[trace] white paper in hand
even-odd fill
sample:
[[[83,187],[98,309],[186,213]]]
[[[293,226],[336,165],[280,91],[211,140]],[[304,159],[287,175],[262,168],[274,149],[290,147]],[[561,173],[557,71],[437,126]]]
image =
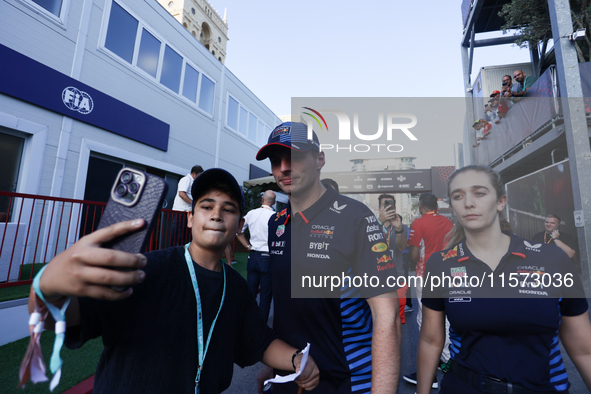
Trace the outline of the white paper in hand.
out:
[[[265,385],[269,383],[284,383],[291,382],[298,378],[304,369],[307,362],[310,346],[307,342],[307,346],[301,351],[302,357],[300,365],[300,371],[289,375],[283,376],[276,375],[274,378],[265,381],[264,384]]]

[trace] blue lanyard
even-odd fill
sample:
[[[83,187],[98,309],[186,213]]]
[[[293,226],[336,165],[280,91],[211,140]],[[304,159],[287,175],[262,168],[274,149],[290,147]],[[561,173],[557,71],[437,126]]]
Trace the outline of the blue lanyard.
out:
[[[36,294],[45,304],[45,305],[51,314],[55,322],[55,335],[54,346],[50,361],[50,370],[54,375],[50,383],[50,391],[53,391],[55,387],[59,384],[63,362],[60,355],[61,349],[65,340],[66,324],[66,311],[70,303],[71,297],[68,297],[61,309],[46,301],[40,289],[40,280],[43,273],[47,266],[46,264],[34,278],[32,285]]]
[[[199,289],[192,258],[189,252],[189,247],[190,243],[185,245],[185,257],[191,278],[195,294],[197,306],[197,332],[198,354],[198,367],[195,382],[195,393],[199,394],[199,388],[200,378],[203,367],[204,360],[207,353],[214,328],[224,302],[226,289],[226,281],[225,264],[222,263],[222,268],[224,280],[223,283],[223,292],[219,308],[210,328],[207,340],[204,349],[203,320],[201,301]]]

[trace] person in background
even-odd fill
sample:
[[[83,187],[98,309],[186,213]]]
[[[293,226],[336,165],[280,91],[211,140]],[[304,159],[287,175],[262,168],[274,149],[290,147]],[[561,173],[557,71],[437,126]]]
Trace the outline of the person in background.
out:
[[[484,119],[488,122],[494,121],[493,120],[495,116],[490,105],[490,103],[488,103],[484,105]]]
[[[507,106],[507,110],[511,108],[513,104],[513,100],[511,98],[513,84],[512,81],[512,77],[509,75],[504,75],[502,78],[502,82],[501,97],[503,98],[502,102]]]
[[[518,83],[512,85],[512,89],[510,95],[513,99],[514,102],[518,99],[526,94],[527,92],[533,85],[536,82],[537,78],[530,76],[526,76],[522,70],[516,70],[513,75],[514,80]]]
[[[408,246],[407,242],[410,232],[408,227],[402,223],[402,217],[396,211],[396,201],[394,196],[389,194],[383,194],[378,197],[379,209],[379,215],[378,220],[381,225],[392,260],[400,275],[404,270],[403,253]],[[401,323],[405,324],[405,315],[408,287],[406,284],[405,286],[397,290],[399,299]],[[406,272],[405,276],[408,276]]]
[[[194,180],[203,172],[203,168],[199,164],[192,167],[191,172],[180,179],[177,186],[177,192],[174,199],[172,210],[174,211],[191,212],[192,207],[193,198],[192,200],[191,190]],[[186,231],[187,219],[186,215],[175,214],[173,221],[171,237],[171,246],[183,245],[190,241],[190,233],[187,229]]]
[[[331,272],[361,277],[366,274],[386,283],[386,278],[395,277],[396,271],[384,241],[385,237],[375,215],[361,202],[341,195],[331,188],[325,188],[320,181],[321,170],[326,162],[315,131],[309,139],[307,125],[299,122],[286,122],[273,129],[266,145],[256,154],[257,161],[269,158],[273,175],[278,185],[289,197],[289,205],[269,220],[269,243],[274,304],[273,327],[278,337],[298,349],[311,343],[310,352],[314,357],[320,370],[320,383],[315,391],[322,394],[366,392],[397,393],[400,365],[400,327],[399,308],[396,287],[340,286],[330,293],[333,298],[326,298],[327,292],[320,289],[309,289],[309,298],[292,297],[292,292],[300,290],[301,279],[291,281],[311,272]],[[273,386],[273,394],[298,392],[297,386],[287,383]],[[274,373],[265,367],[257,377],[258,389],[262,393],[262,382]]]
[[[457,221],[445,250],[433,254],[427,263],[426,271],[430,279],[426,281],[423,293],[423,324],[420,332],[417,358],[418,372],[417,394],[428,394],[445,340],[445,318],[449,319],[452,336],[450,371],[442,378],[440,394],[515,393],[567,393],[569,383],[559,344],[559,338],[588,388],[591,389],[591,324],[582,283],[578,275],[573,274],[575,266],[561,249],[546,244],[532,245],[527,241],[513,234],[500,231],[499,218],[507,202],[504,185],[499,174],[489,167],[472,165],[455,171],[448,180],[448,193]],[[573,281],[541,288],[536,286],[536,276],[542,274]],[[434,278],[449,275],[461,279],[452,286],[437,284]],[[530,274],[532,280],[521,279],[510,285],[502,280],[517,275],[524,279],[523,274]],[[477,278],[488,278],[479,285],[473,280]]]
[[[269,265],[270,261],[268,242],[268,221],[275,213],[272,207],[275,204],[276,196],[272,190],[268,190],[263,193],[261,207],[252,210],[247,213],[245,217],[245,221],[241,233],[237,235],[237,238],[245,248],[249,251],[247,267],[247,282],[256,299],[260,286],[260,296],[259,305],[266,323],[269,315],[272,296],[271,277]],[[244,232],[248,227],[250,234],[250,240],[247,242]]]
[[[411,247],[409,253],[409,257],[411,264],[416,265],[416,275],[424,279],[425,265],[426,262],[432,254],[443,249],[446,243],[446,237],[453,228],[452,222],[444,216],[439,214],[437,197],[431,193],[423,193],[419,198],[419,210],[422,216],[414,221],[411,226],[410,236],[408,243]],[[417,312],[417,323],[420,331],[423,319],[422,314],[422,297],[423,287],[417,285],[416,289],[417,301],[419,308]],[[440,355],[440,359],[439,366],[442,370],[446,370],[450,355],[448,349],[444,348]],[[404,380],[413,384],[417,384],[417,372],[403,376]],[[432,388],[438,388],[438,383],[435,377],[432,381]],[[448,336],[446,336],[446,341],[449,341]]]
[[[544,225],[545,231],[535,234],[532,239],[532,242],[539,243],[552,244],[562,249],[573,262],[577,268],[577,272],[581,272],[581,268],[576,258],[576,252],[578,249],[578,244],[574,237],[571,236],[567,233],[559,230],[561,220],[559,216],[554,214],[548,213],[545,219]]]

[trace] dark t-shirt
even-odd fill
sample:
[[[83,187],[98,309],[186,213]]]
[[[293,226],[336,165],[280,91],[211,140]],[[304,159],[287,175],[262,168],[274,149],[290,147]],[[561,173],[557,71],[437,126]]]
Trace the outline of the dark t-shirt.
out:
[[[102,335],[105,347],[96,370],[94,393],[194,393],[198,353],[197,349],[196,298],[186,264],[183,247],[175,247],[146,254],[149,263],[145,266],[146,280],[133,288],[133,295],[124,301],[110,302],[86,298],[80,298],[81,325],[67,330],[66,345],[71,348],[80,347],[85,341]],[[226,265],[226,294],[223,306],[215,326],[203,368],[200,387],[202,393],[218,393],[226,389],[231,383],[234,362],[243,367],[260,361],[264,351],[274,338],[272,330],[268,328],[245,280],[234,270]],[[223,286],[223,274],[205,269],[194,263],[203,308],[204,336],[206,340],[212,322],[219,308]]]
[[[573,237],[566,233],[560,231],[559,240],[563,242],[572,249],[576,252],[578,249],[578,242]],[[533,235],[532,241],[535,243],[542,243],[555,244],[554,239],[548,234],[545,241],[544,238],[545,231]]]
[[[275,306],[274,328],[278,337],[294,347],[303,348],[308,341],[311,345],[310,352],[320,370],[320,383],[313,393],[333,393],[370,392],[372,364],[371,344],[373,324],[369,305],[364,297],[371,297],[396,290],[397,272],[380,225],[371,211],[363,203],[340,195],[330,187],[317,202],[304,211],[293,214],[289,206],[269,219],[269,247],[271,258],[270,266]],[[316,287],[309,281],[303,283],[303,276],[313,277],[317,286],[320,279],[332,275],[342,278],[343,274],[360,278],[366,275],[381,284],[374,287],[346,283],[342,286],[338,285],[330,293],[330,283]],[[297,393],[296,384],[281,384],[273,388],[273,393]],[[390,286],[386,285],[388,277],[392,277]]]
[[[564,232],[560,231],[559,240],[571,248],[575,251],[575,255],[571,259],[575,266],[578,272],[581,273],[581,267],[578,255],[579,246],[578,248],[578,242],[575,238],[568,234]],[[550,235],[546,235],[546,240],[543,235],[547,233],[545,231],[537,234],[532,238],[532,243],[547,243],[552,245],[556,245],[554,239]]]
[[[470,252],[464,240],[448,250],[433,254],[427,263],[422,301],[424,306],[432,310],[445,311],[450,323],[450,357],[458,363],[479,373],[521,385],[533,391],[562,391],[568,388],[568,379],[558,344],[558,331],[562,316],[576,316],[585,312],[588,308],[580,278],[565,253],[554,245],[533,244],[512,234],[511,243],[508,251],[494,271]],[[465,278],[469,281],[446,282],[443,286],[436,284],[442,276]],[[536,277],[547,285],[536,286]]]

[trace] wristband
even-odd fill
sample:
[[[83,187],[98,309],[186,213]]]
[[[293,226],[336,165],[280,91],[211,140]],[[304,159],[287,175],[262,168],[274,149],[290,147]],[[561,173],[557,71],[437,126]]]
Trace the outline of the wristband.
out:
[[[401,231],[395,230],[396,235],[397,234],[402,234],[404,231],[404,229],[399,230]]]
[[[301,349],[297,349],[299,350],[296,350],[292,356],[292,365],[294,369],[294,372],[296,369],[295,362],[295,358],[300,354],[302,350]]]

